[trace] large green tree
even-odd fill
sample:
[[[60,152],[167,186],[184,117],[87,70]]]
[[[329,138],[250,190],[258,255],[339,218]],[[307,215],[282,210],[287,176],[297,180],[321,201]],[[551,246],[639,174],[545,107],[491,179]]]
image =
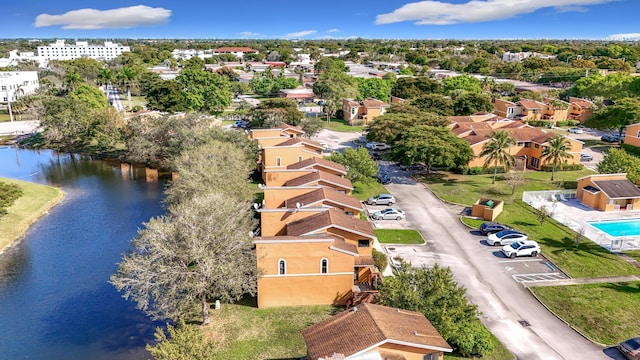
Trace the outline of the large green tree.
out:
[[[468,142],[454,135],[448,128],[423,125],[419,125],[408,128],[399,139],[392,148],[392,157],[401,163],[408,164],[425,163],[429,172],[433,166],[440,166],[450,168],[459,167],[467,164],[473,157],[473,153]]]
[[[393,277],[388,277],[380,288],[381,300],[384,305],[422,313],[432,324],[449,344],[463,355],[486,355],[494,349],[490,340],[491,336],[487,329],[482,326],[478,318],[479,312],[476,305],[471,304],[466,297],[466,290],[455,282],[450,269],[441,267],[437,264],[431,268],[423,267],[414,267],[402,261],[400,266]]]
[[[236,301],[246,294],[255,294],[257,270],[250,235],[255,225],[250,203],[240,201],[227,194],[209,189],[179,203],[170,205],[166,216],[151,219],[132,242],[133,250],[122,258],[118,270],[109,280],[117,290],[123,292],[122,296],[135,302],[138,308],[154,319],[184,319],[199,313],[203,324],[209,324],[209,300],[218,300],[225,302]],[[226,174],[216,174],[222,178]]]
[[[391,93],[394,96],[409,100],[426,94],[435,93],[442,93],[442,86],[438,81],[423,76],[418,78],[408,77],[400,78],[395,83]]]
[[[389,101],[391,95],[392,81],[378,78],[358,78],[358,90],[360,95],[360,99],[372,98],[377,99],[383,101]]]
[[[417,125],[426,125],[430,126],[443,127],[447,125],[448,121],[446,117],[432,113],[424,112],[419,112],[414,114],[399,112],[390,112],[374,119],[368,126],[367,139],[392,145],[399,140],[402,134],[411,127]]]
[[[608,130],[614,130],[618,131],[619,139],[622,139],[622,132],[626,127],[626,126],[640,122],[640,99],[635,97],[628,97],[616,101],[614,105],[608,106],[596,111],[596,113],[586,121],[586,126],[597,129]]]
[[[166,80],[151,83],[146,88],[147,96],[146,94],[147,106],[148,108],[165,112],[179,112],[189,110],[189,105],[184,94],[182,84],[175,80]]]
[[[329,160],[342,164],[347,168],[347,178],[353,182],[358,182],[367,183],[371,182],[374,177],[378,172],[379,168],[375,160],[372,159],[367,149],[362,147],[355,149],[351,148],[347,148],[342,152],[335,153],[329,157]]]
[[[449,77],[443,80],[444,92],[445,94],[450,95],[454,94],[458,90],[462,90],[474,93],[480,93],[482,90],[480,80],[474,77],[464,74],[462,75]]]
[[[214,73],[195,67],[183,69],[180,74],[175,79],[182,84],[185,99],[188,109],[195,111],[207,112],[212,114],[216,114],[221,112],[231,104],[232,96],[228,80],[216,73]]]
[[[551,163],[552,167],[551,181],[555,180],[554,179],[554,175],[556,168],[567,162],[568,159],[572,158],[572,154],[569,154],[570,146],[570,141],[564,136],[560,135],[556,135],[555,137],[548,141],[548,145],[544,146],[542,153],[542,159]]]
[[[358,88],[358,81],[353,77],[339,70],[333,69],[321,73],[318,79],[313,86],[313,93],[325,100],[324,111],[327,115],[328,121],[335,113],[341,105],[341,100],[344,98],[350,98],[354,99],[359,97]]]
[[[615,148],[610,148],[608,152],[604,156],[603,160],[597,164],[598,172],[603,174],[626,173],[629,180],[635,183],[640,182],[640,158],[630,154],[623,149]]]
[[[298,106],[293,100],[284,98],[276,98],[263,100],[257,106],[250,109],[249,114],[250,122],[253,128],[273,128],[283,123],[294,126],[298,125],[305,116],[302,112],[298,110]]]
[[[492,163],[494,167],[494,173],[492,181],[492,184],[495,184],[498,167],[502,166],[505,170],[515,165],[515,157],[509,151],[511,147],[515,146],[516,142],[509,132],[503,130],[494,131],[488,136],[490,137],[489,141],[485,143],[480,154],[480,157],[485,157],[483,167],[488,168]]]

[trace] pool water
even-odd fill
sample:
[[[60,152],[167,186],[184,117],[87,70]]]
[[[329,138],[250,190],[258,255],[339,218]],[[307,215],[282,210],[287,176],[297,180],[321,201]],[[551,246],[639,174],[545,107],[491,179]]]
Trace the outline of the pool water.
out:
[[[607,234],[614,237],[629,236],[640,236],[640,218],[633,218],[629,219],[621,220],[617,219],[613,220],[595,221],[587,221],[590,225]]]

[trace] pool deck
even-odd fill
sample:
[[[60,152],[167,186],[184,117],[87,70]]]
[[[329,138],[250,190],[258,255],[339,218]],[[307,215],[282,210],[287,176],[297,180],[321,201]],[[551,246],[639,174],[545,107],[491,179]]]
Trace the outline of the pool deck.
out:
[[[529,205],[537,209],[545,205],[549,213],[552,218],[577,232],[582,231],[585,237],[610,251],[615,252],[640,249],[640,236],[634,236],[612,237],[590,225],[585,222],[589,221],[610,220],[615,219],[622,220],[632,218],[640,218],[640,211],[614,211],[606,212],[595,210],[582,204],[579,200],[573,198],[566,201],[554,201],[537,199],[529,202]]]

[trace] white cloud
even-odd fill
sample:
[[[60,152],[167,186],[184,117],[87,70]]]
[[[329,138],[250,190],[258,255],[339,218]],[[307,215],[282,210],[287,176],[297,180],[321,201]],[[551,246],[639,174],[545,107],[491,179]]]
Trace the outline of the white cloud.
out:
[[[612,40],[621,41],[619,40],[635,41],[640,40],[640,33],[623,33],[619,34],[612,34],[607,37],[607,39]]]
[[[586,11],[585,6],[607,3],[618,0],[473,0],[460,4],[455,4],[439,1],[428,0],[406,4],[390,13],[381,14],[376,17],[376,24],[385,24],[408,21],[414,21],[418,25],[442,25],[464,23],[482,22],[505,19],[523,14],[527,14],[543,8],[554,8],[558,11]]]
[[[314,34],[318,31],[314,30],[305,30],[307,31],[302,31],[289,33],[283,36],[284,39],[297,39],[310,35]]]
[[[39,27],[56,26],[61,25],[63,29],[79,29],[86,30],[108,28],[130,28],[138,26],[148,26],[161,24],[167,21],[171,14],[171,11],[163,8],[154,8],[142,5],[106,10],[98,10],[89,8],[70,11],[60,15],[41,14],[36,17],[34,26]]]
[[[336,28],[331,28],[333,29],[330,29],[326,32],[331,33],[335,33],[340,32],[340,30]]]
[[[248,37],[251,36],[258,36],[261,34],[254,32],[247,31],[243,32],[240,32],[240,35]]]

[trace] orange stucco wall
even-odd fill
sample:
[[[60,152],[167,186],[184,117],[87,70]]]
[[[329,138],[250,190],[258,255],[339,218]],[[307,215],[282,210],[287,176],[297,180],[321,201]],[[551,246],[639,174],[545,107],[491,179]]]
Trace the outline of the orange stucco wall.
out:
[[[353,256],[329,249],[330,242],[314,243],[256,244],[256,252],[258,264],[258,268],[261,272],[258,282],[258,307],[330,304],[343,304],[353,291],[354,277],[354,267]],[[324,257],[328,260],[328,274],[320,274],[320,263]],[[278,275],[278,262],[282,259],[286,261],[286,275]]]
[[[281,135],[281,130],[279,129],[254,129],[256,130],[251,130],[249,133],[249,138],[252,139],[271,138],[276,137],[280,137]]]
[[[626,144],[638,147],[640,147],[640,123],[636,124],[634,124],[627,126],[624,141],[625,145]]]
[[[312,170],[274,170],[270,171],[268,170],[263,173],[263,178],[265,181],[265,185],[270,186],[282,186],[288,181],[293,179],[307,174],[314,171]]]
[[[321,212],[320,210],[298,210],[296,211],[291,210],[285,211],[264,211],[260,213],[261,219],[261,232],[263,236],[269,236],[286,235],[286,224]]]
[[[504,117],[508,117],[508,108],[511,107],[518,107],[515,103],[501,99],[495,99],[494,104],[495,109],[494,112],[497,115]]]
[[[580,200],[585,205],[597,210],[604,211],[615,211],[618,204],[621,209],[626,209],[627,204],[632,204],[632,210],[640,210],[640,199],[615,199],[611,200],[601,191],[594,194],[583,190],[584,187],[589,186],[598,187],[591,179],[602,180],[626,180],[626,175],[612,174],[608,175],[604,174],[596,177],[588,177],[580,179],[578,181],[576,193],[576,198]]]
[[[525,143],[521,143],[509,149],[509,153],[517,157],[527,156],[529,167],[533,167],[532,163],[532,158],[536,158],[539,159],[538,167],[534,167],[539,170],[549,161],[542,161],[542,152],[545,147],[539,143],[536,149],[536,143],[532,142],[529,148],[524,146]],[[581,142],[569,138],[569,146],[568,153],[573,156],[567,160],[566,164],[576,164],[580,163],[580,156],[583,146]],[[483,166],[486,157],[479,157],[479,155],[482,151],[483,147],[486,142],[482,142],[476,144],[471,147],[475,156],[469,163],[469,167]]]
[[[332,228],[328,230],[329,232],[340,236],[344,238],[346,242],[358,246],[358,239],[364,240],[368,238],[363,236],[362,236],[338,229]],[[372,252],[373,240],[370,240],[369,247],[358,247],[357,249],[359,255],[371,256]]]
[[[321,156],[321,151],[311,151],[303,146],[293,146],[291,147],[268,147],[262,149],[262,162],[264,167],[268,169],[286,169],[287,166],[312,157]],[[280,158],[280,166],[276,167],[277,158]]]
[[[438,353],[440,360],[444,359],[443,352],[436,351],[430,350],[414,347],[409,346],[386,343],[376,348],[381,354],[383,354],[398,355],[398,358],[402,358],[408,360],[422,360],[425,355],[433,353]],[[383,359],[385,356],[383,355]]]
[[[264,208],[271,209],[279,208],[284,206],[284,201],[290,198],[300,195],[304,194],[317,189],[319,187],[308,187],[286,187],[268,188],[264,190],[264,202],[265,200]]]

